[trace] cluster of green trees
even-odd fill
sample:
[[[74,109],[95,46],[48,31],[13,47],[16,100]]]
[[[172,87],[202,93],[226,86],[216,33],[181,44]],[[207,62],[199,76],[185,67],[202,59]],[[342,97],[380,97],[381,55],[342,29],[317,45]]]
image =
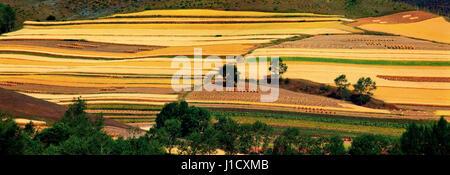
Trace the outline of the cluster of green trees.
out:
[[[353,87],[353,94],[348,88],[351,84],[347,81],[346,75],[342,74],[342,75],[338,76],[334,81],[337,88],[336,93],[334,96],[337,98],[345,100],[350,100],[354,103],[359,105],[363,105],[370,101],[373,95],[372,91],[376,89],[376,82],[374,81],[369,77],[362,77],[358,79],[357,83],[352,85]]]
[[[0,3],[0,34],[12,31],[13,30],[15,26],[16,14],[12,7],[9,5],[5,5]]]
[[[20,128],[10,117],[3,115],[0,123],[0,154],[3,155],[90,155],[132,155],[155,154],[166,154],[163,145],[154,140],[150,140],[148,135],[142,136],[138,138],[132,138],[126,139],[120,138],[116,140],[102,131],[103,125],[103,120],[102,116],[96,116],[93,121],[84,111],[87,105],[82,100],[78,99],[73,105],[71,105],[61,121],[54,123],[53,126],[38,132],[34,131],[32,124],[27,124],[24,129]]]
[[[450,126],[443,117],[437,122],[431,122],[425,125],[410,124],[400,139],[386,136],[368,134],[359,136],[354,139],[349,149],[345,149],[343,140],[339,137],[314,137],[302,134],[298,128],[288,128],[281,133],[277,134],[272,127],[264,123],[258,122],[251,124],[241,124],[226,116],[218,116],[216,120],[212,121],[211,113],[207,109],[191,106],[183,101],[166,104],[157,116],[156,126],[144,135],[137,138],[122,138],[114,139],[103,131],[103,119],[101,115],[91,118],[84,112],[86,105],[84,101],[78,99],[68,110],[61,121],[54,123],[52,127],[45,129],[40,132],[35,132],[31,123],[21,128],[10,118],[2,113],[0,123],[0,155],[7,155],[106,155],[149,155],[168,154],[176,154],[196,155],[201,154],[214,154],[219,149],[230,155],[239,154],[292,155],[379,155],[383,154],[398,155],[450,155]]]
[[[222,149],[228,154],[233,154],[242,153],[249,154],[254,147],[268,146],[273,136],[273,128],[266,124],[260,122],[256,122],[252,124],[240,124],[228,117],[217,117],[217,122],[211,122],[211,113],[206,109],[193,106],[189,106],[185,101],[166,104],[157,116],[156,121],[156,126],[150,130],[152,137],[166,144],[170,154],[172,154],[172,148],[177,147],[178,154],[186,154],[190,155],[203,154],[214,154],[217,149]]]

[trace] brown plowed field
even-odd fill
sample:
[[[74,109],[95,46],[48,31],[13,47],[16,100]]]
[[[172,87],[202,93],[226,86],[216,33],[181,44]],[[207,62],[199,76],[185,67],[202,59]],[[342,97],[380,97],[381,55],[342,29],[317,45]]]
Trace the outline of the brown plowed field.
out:
[[[174,94],[180,92],[176,92],[171,88],[146,87],[112,87],[106,88],[84,87],[79,87],[57,86],[48,85],[32,84],[18,84],[13,82],[7,83],[0,82],[0,87],[11,90],[17,90],[23,92],[27,92],[42,93],[46,94],[50,93],[63,94],[77,93],[88,94],[92,94],[109,92],[126,93],[142,93],[163,94]]]
[[[203,91],[194,91],[189,94],[186,98],[186,100],[193,100],[218,101],[216,100],[225,101],[237,101],[256,102],[260,102],[262,92],[250,92],[228,91],[224,91],[220,92],[216,91],[208,92],[205,90]],[[312,106],[335,107],[342,108],[338,103],[342,103],[341,101],[319,96],[312,95],[304,93],[298,93],[282,89],[280,89],[280,94],[278,100],[274,103],[287,104],[308,105]]]
[[[450,50],[450,45],[446,44],[442,44],[426,41],[413,39],[405,37],[399,36],[390,36],[368,35],[321,35],[308,38],[300,40],[294,41],[285,42],[268,48],[319,48],[342,49],[382,49],[405,50]]]
[[[49,121],[57,121],[61,119],[66,111],[67,107],[39,99],[0,88],[0,110],[4,111],[8,111],[10,113],[14,116],[25,116],[39,119]],[[107,126],[112,126],[120,128],[128,128],[129,126],[112,120],[106,119],[104,124]]]
[[[438,16],[430,13],[419,11],[407,11],[409,12],[404,12],[378,17],[374,17],[362,18],[355,20],[358,21],[350,24],[348,25],[353,26],[358,26],[366,24],[372,24],[376,23],[383,24],[390,24],[409,23],[418,22],[437,17],[440,17]]]
[[[133,51],[133,53],[144,51],[149,51],[157,49],[165,48],[161,46],[143,46],[135,45],[115,44],[95,42],[81,41],[62,40],[42,39],[11,39],[9,40],[0,40],[0,45],[11,45],[34,46],[39,46],[53,48],[61,48],[71,50],[82,50],[91,51],[104,52],[123,53],[126,51]]]
[[[399,81],[403,81],[420,82],[450,82],[450,77],[423,77],[405,76],[397,76],[381,75],[377,75],[378,78],[387,79],[385,80]]]

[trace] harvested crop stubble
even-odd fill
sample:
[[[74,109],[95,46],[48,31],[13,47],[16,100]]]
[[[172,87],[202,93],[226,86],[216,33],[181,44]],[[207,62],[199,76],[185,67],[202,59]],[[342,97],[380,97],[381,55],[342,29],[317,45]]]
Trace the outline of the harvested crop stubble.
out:
[[[403,12],[379,17],[375,17],[361,18],[356,20],[357,22],[349,24],[351,26],[358,26],[366,24],[372,24],[376,23],[387,24],[411,23],[423,21],[425,20],[435,18],[440,16],[437,15],[420,11],[406,11],[408,12]]]
[[[267,35],[263,37],[254,36],[252,39],[247,36],[232,36],[229,38],[224,37],[204,36],[193,37],[179,36],[147,36],[113,35],[77,35],[73,34],[61,35],[33,35],[25,34],[27,35],[22,35],[12,36],[8,39],[18,39],[25,40],[34,39],[38,40],[55,39],[88,39],[91,41],[101,42],[100,41],[111,43],[126,44],[143,45],[152,46],[156,45],[164,47],[175,46],[201,46],[205,45],[228,44],[255,44],[266,43],[276,39],[283,39],[288,37],[288,35],[284,36],[278,35],[271,36]],[[124,49],[116,50],[120,53],[127,53],[124,51],[137,52],[147,51],[150,49],[140,48],[134,50],[126,50]]]
[[[120,119],[118,118],[123,119],[137,119],[135,118],[144,119],[155,119],[156,117],[156,115],[143,115],[145,116],[141,115],[111,115],[108,114],[103,116],[105,118]]]
[[[437,110],[435,113],[436,115],[443,116],[450,116],[450,110]],[[449,120],[448,118],[447,120]]]
[[[25,84],[37,84],[42,85],[57,86],[78,87],[102,88],[108,88],[118,86],[120,86],[125,88],[136,87],[142,88],[146,87],[167,88],[172,88],[172,85],[168,84],[109,84],[87,83],[67,82],[58,81],[40,80],[31,79],[17,78],[7,79],[9,78],[0,78],[0,82],[11,82]],[[191,85],[184,85],[187,87],[191,87]],[[178,86],[181,87],[185,87],[182,85]]]
[[[99,113],[116,114],[153,114],[151,115],[160,113],[158,112],[160,111],[147,111],[131,110],[113,110],[99,109],[93,110],[95,109],[89,109],[85,111],[88,113]]]
[[[74,50],[82,50],[93,51],[104,52],[123,53],[124,50],[133,50],[137,52],[142,51],[150,51],[156,49],[163,48],[160,46],[148,46],[132,45],[118,44],[114,44],[99,42],[92,42],[84,41],[68,40],[46,39],[0,39],[0,45],[13,45],[38,46],[54,48],[58,48],[62,47],[67,48],[71,48]]]
[[[421,76],[432,77],[438,75],[450,75],[450,69],[446,66],[439,67],[427,66],[380,66],[358,65],[323,63],[297,62],[290,62],[286,62],[290,70],[283,75],[285,78],[296,79],[304,79],[326,84],[334,84],[334,79],[340,75],[345,74],[347,77],[348,81],[354,83],[361,77],[371,77],[376,82],[378,86],[409,88],[445,89],[450,89],[450,83],[434,82],[416,82],[394,81],[378,78],[377,75],[384,74],[395,76],[402,76],[406,75],[413,76]],[[427,98],[425,95],[421,98]]]
[[[262,23],[240,24],[132,24],[92,24],[56,26],[48,26],[44,27],[40,26],[26,27],[24,29],[6,34],[4,39],[82,39],[91,41],[127,44],[149,45],[147,37],[156,36],[222,36],[257,35],[314,34],[319,34],[336,33],[340,34],[361,32],[362,31],[344,25],[340,22],[303,22],[301,23]],[[172,44],[176,44],[174,41]],[[152,43],[151,45],[156,45]]]
[[[64,82],[81,83],[104,84],[171,84],[171,78],[123,78],[94,77],[84,77],[65,75],[21,75],[17,76],[11,75],[12,76],[4,75],[0,75],[0,79],[12,79],[16,78],[21,79],[21,78],[26,79],[42,80],[46,80]]]
[[[186,98],[188,100],[210,100],[214,101],[220,99],[220,101],[241,101],[256,102],[260,102],[260,99],[262,92],[250,92],[228,91],[220,91],[222,92],[215,91],[209,92],[205,90],[203,91],[196,91],[190,92]],[[297,93],[283,89],[279,89],[280,93],[279,97],[276,103],[285,104],[295,104],[308,106],[312,106],[343,107],[338,104],[342,101],[327,98],[308,94],[304,93]]]
[[[293,17],[291,18],[125,18],[105,19],[89,20],[69,21],[47,22],[25,21],[23,25],[34,26],[45,26],[68,25],[91,24],[141,24],[154,23],[158,24],[162,23],[166,24],[187,23],[199,23],[203,24],[226,23],[269,23],[292,22],[312,22],[335,21],[352,21],[344,18],[332,17],[334,18],[326,17],[321,18],[317,17]]]
[[[130,104],[147,105],[158,105],[162,106],[166,104],[168,102],[151,102],[139,101],[135,101],[117,100],[112,100],[108,101],[104,100],[105,101],[89,101],[89,104]],[[73,104],[73,102],[60,102],[56,104],[62,105],[66,105]]]
[[[261,96],[262,92],[246,92],[214,91],[210,92],[200,91],[194,91],[188,94],[185,99],[189,102],[201,103],[230,104],[243,104],[254,105],[275,106],[288,107],[308,110],[318,112],[324,112],[324,110],[349,111],[359,112],[380,113],[389,113],[389,111],[383,110],[379,110],[362,107],[351,104],[347,104],[339,100],[327,98],[325,97],[303,93],[298,93],[282,89],[279,89],[279,97],[277,101],[273,103],[264,103],[260,101]]]
[[[151,30],[153,35],[180,35],[185,36],[188,29],[190,35],[214,35],[218,34],[227,35],[264,34],[297,34],[296,30],[304,29],[325,28],[334,28],[349,32],[361,32],[361,31],[352,27],[344,25],[340,22],[336,21],[328,21],[326,22],[308,22],[296,23],[292,22],[288,23],[258,23],[236,24],[85,24],[73,26],[74,25],[52,26],[28,26],[21,30],[6,34],[10,36],[28,34],[48,34],[46,35],[64,33],[63,31],[57,29],[65,29],[66,34],[76,33],[77,34],[114,34],[135,36],[136,35],[148,35]],[[132,29],[137,33],[126,33]]]
[[[123,14],[116,14],[108,17],[122,17],[145,16],[201,16],[224,17],[241,17],[245,16],[250,17],[283,16],[283,17],[292,16],[304,16],[327,17],[336,17],[340,15],[327,15],[308,13],[273,13],[267,12],[245,11],[224,11],[220,10],[200,9],[177,9],[175,10],[149,10],[140,12]]]
[[[37,126],[46,125],[46,122],[44,121],[32,120],[19,118],[15,118],[14,121],[19,125],[25,125],[31,122],[32,122],[34,126]]]
[[[126,64],[126,62],[138,62],[142,64],[146,62],[150,62],[157,65],[160,63],[166,62],[167,63],[171,63],[173,59],[172,58],[164,57],[147,58],[135,59],[114,60],[92,59],[72,58],[68,59],[67,57],[59,57],[55,56],[53,57],[49,57],[45,55],[33,54],[22,53],[6,52],[0,52],[0,58],[9,58],[13,59],[22,60],[41,61],[45,63],[56,62],[61,64],[68,63],[69,63],[77,65],[88,65],[86,64],[74,64],[76,63],[94,63],[101,64],[116,63],[117,65]],[[2,62],[2,64],[8,63],[6,62]]]
[[[442,50],[446,51],[450,50],[450,45],[446,44],[441,44],[428,41],[413,39],[405,37],[399,36],[391,36],[369,35],[364,35],[354,34],[352,35],[323,35],[315,36],[307,38],[301,40],[291,41],[286,42],[267,48],[303,48],[307,49],[311,48],[336,49],[381,49],[404,50]]]
[[[36,46],[14,45],[5,45],[0,48],[0,52],[2,51],[6,52],[27,53],[32,53],[53,55],[57,56],[78,57],[88,58],[109,59],[130,59],[150,57],[167,56],[187,55],[186,56],[194,55],[194,49],[199,47],[197,46],[178,46],[170,47],[149,51],[145,51],[133,53],[121,53],[101,52],[93,51],[77,50],[75,51],[70,49],[56,48],[44,47]],[[203,51],[203,55],[217,55],[222,56],[231,55],[229,56],[241,55],[248,52],[248,51],[256,46],[253,44],[226,44],[220,45],[212,45],[202,46]]]
[[[404,81],[421,82],[450,82],[450,77],[423,77],[405,76],[399,76],[381,75],[377,75],[378,78],[381,78],[394,81]]]
[[[398,24],[367,24],[358,26],[363,29],[372,31],[390,33],[400,35],[417,38],[440,42],[445,43],[450,43],[450,23],[442,17],[437,17],[439,18],[434,18],[419,22],[414,23]]]
[[[27,93],[23,93],[23,94],[37,98],[44,99],[68,99],[70,100],[76,98],[81,97],[84,99],[106,98],[130,98],[131,101],[133,98],[152,99],[158,99],[173,100],[177,99],[178,95],[162,94],[146,94],[126,93],[114,93],[94,94],[41,94]]]
[[[326,58],[356,59],[367,60],[403,60],[444,61],[450,61],[450,53],[446,50],[399,50],[377,49],[335,49],[313,48],[260,48],[252,52],[249,56],[282,56],[303,57]]]
[[[374,92],[374,97],[382,100],[388,103],[406,104],[421,105],[429,105],[446,106],[450,106],[450,89],[434,89],[412,88],[406,88],[384,87],[378,87]]]
[[[6,89],[23,92],[37,92],[42,93],[69,94],[73,93],[78,94],[88,94],[103,93],[108,92],[103,90],[105,88],[86,87],[75,87],[51,85],[29,84],[20,84],[12,83],[0,82],[0,87]],[[115,89],[109,92],[123,93],[142,93],[147,94],[151,93],[156,94],[174,94],[179,93],[174,91],[171,87],[169,88],[145,87],[129,88],[114,86],[109,87],[104,87],[110,89]]]
[[[144,74],[167,75],[172,75],[180,69],[162,68],[152,68],[144,67],[130,66],[126,66],[122,67],[118,66],[111,67],[111,66],[106,67],[104,66],[97,66],[79,67],[57,66],[46,66],[24,65],[0,65],[0,72],[24,72],[28,73],[32,72],[34,73],[39,72],[43,73],[50,72],[65,72],[88,73],[108,73],[115,74],[113,73],[122,74]]]

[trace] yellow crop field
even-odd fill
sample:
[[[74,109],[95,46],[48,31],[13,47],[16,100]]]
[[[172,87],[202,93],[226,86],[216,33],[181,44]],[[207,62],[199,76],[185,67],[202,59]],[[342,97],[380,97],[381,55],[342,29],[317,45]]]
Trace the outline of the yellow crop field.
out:
[[[338,15],[325,15],[309,13],[273,13],[267,12],[245,11],[223,11],[219,10],[199,9],[178,9],[174,10],[151,10],[134,13],[120,14],[116,14],[109,17],[116,17],[139,16],[226,16],[230,17],[237,16],[252,16],[256,17],[261,16],[312,16],[335,17],[341,17]]]
[[[438,110],[434,113],[436,113],[436,115],[443,116],[450,116],[450,110]]]
[[[32,61],[53,62],[62,63],[60,64],[69,63],[94,63],[101,64],[106,63],[104,64],[110,63],[112,64],[117,63],[118,65],[122,65],[119,63],[134,62],[155,62],[156,65],[158,65],[158,62],[172,62],[172,58],[157,57],[147,58],[135,59],[129,60],[131,59],[117,60],[103,60],[85,59],[73,58],[69,59],[65,58],[57,58],[44,56],[32,55],[16,53],[5,53],[7,54],[0,53],[0,58],[8,59],[27,60]],[[7,64],[7,62],[0,62],[3,64]],[[78,64],[73,64],[76,65]]]
[[[166,35],[158,36],[149,36],[141,35],[143,36],[117,35],[106,36],[102,35],[88,35],[66,34],[54,35],[56,34],[42,35],[26,34],[24,35],[19,35],[9,36],[8,39],[67,39],[65,40],[71,39],[86,40],[98,42],[102,42],[120,44],[150,45],[167,46],[201,46],[205,45],[228,44],[248,44],[250,43],[255,44],[266,43],[276,39],[283,39],[295,36],[296,35],[249,35],[227,36],[218,37],[212,36],[200,36],[196,37],[184,36],[164,36]]]
[[[361,77],[370,77],[376,81],[378,86],[401,87],[421,88],[438,89],[450,89],[450,84],[437,82],[420,82],[398,81],[385,80],[376,76],[379,75],[399,75],[397,76],[405,75],[421,77],[434,77],[440,75],[450,75],[450,70],[446,67],[441,67],[437,70],[436,67],[416,66],[418,67],[410,66],[407,67],[403,66],[382,66],[360,65],[337,64],[329,63],[320,63],[298,62],[285,62],[289,66],[289,70],[284,76],[287,78],[295,78],[312,80],[316,82],[328,84],[334,84],[334,79],[340,75],[345,74],[350,82],[356,82]]]
[[[450,23],[442,17],[437,17],[439,18],[434,18],[415,23],[397,24],[367,24],[359,26],[360,28],[373,31],[383,32],[401,35],[417,38],[430,40],[445,43],[450,43]]]
[[[450,61],[450,52],[443,50],[399,50],[377,49],[329,49],[307,48],[262,48],[256,50],[252,52],[251,56],[282,56],[305,57],[330,58],[357,59],[372,60],[412,60],[435,61]]]
[[[170,84],[172,79],[168,78],[110,78],[88,77],[67,76],[51,75],[26,75],[16,76],[0,75],[0,79],[26,79],[43,80],[63,82],[83,83],[100,84]]]
[[[71,81],[64,82],[60,81],[42,80],[31,79],[19,78],[0,78],[0,81],[7,82],[14,82],[28,84],[37,84],[46,85],[57,86],[78,87],[92,87],[103,88],[118,87],[116,86],[125,87],[150,87],[167,88],[171,88],[173,87],[169,84],[116,84],[112,83],[106,84],[93,83],[89,83],[69,82]],[[181,84],[180,87],[184,87]]]
[[[189,55],[193,55],[194,49],[198,47],[192,46],[181,46],[158,49],[150,51],[145,51],[134,53],[127,53],[105,52],[92,51],[80,50],[66,49],[45,47],[37,46],[15,45],[5,45],[0,48],[0,51],[7,51],[35,53],[54,55],[65,56],[78,57],[95,58],[118,59],[128,59],[150,57],[166,56]],[[219,55],[221,56],[232,55],[232,56],[246,53],[252,48],[256,46],[252,44],[221,44],[217,45],[213,45],[201,46],[203,55]]]
[[[136,101],[118,100],[99,100],[97,101],[89,101],[89,104],[132,104],[149,105],[159,105],[161,106],[167,103],[168,102],[154,102],[140,101]],[[57,104],[62,105],[66,105],[74,103],[72,102],[57,102]]]
[[[141,31],[137,30],[138,33],[126,33],[125,30],[136,29],[144,29],[151,30],[153,35],[164,34],[170,33],[172,35],[177,35],[180,31],[176,32],[171,30],[183,30],[186,36],[186,30],[194,30],[193,33],[189,32],[189,35],[196,35],[196,31],[204,31],[213,30],[224,31],[226,35],[226,30],[230,33],[242,30],[241,34],[249,33],[250,34],[269,34],[273,33],[284,34],[288,34],[295,33],[294,29],[328,28],[340,29],[344,31],[353,32],[359,32],[361,31],[352,27],[344,25],[341,22],[332,21],[328,22],[312,22],[290,23],[257,23],[235,24],[87,24],[75,25],[47,26],[28,26],[23,30],[12,33],[8,35],[21,34],[29,34],[34,31],[32,29],[37,33],[41,34],[45,34],[45,31],[36,29],[46,29],[55,34],[62,33],[62,31],[54,30],[49,29],[69,29],[75,30],[81,33],[85,29],[103,29],[106,33],[102,34],[110,33],[107,29],[117,30],[123,34],[136,35],[140,33]],[[205,33],[202,35],[212,35],[217,34],[212,32]],[[256,31],[256,33],[250,33],[244,31]],[[98,31],[91,31],[94,34]],[[160,30],[168,30],[166,31],[158,31]],[[67,33],[71,34],[70,30]],[[257,29],[261,30],[259,33]],[[146,34],[150,33],[148,30]],[[142,33],[146,33],[142,31]]]
[[[42,61],[38,60],[34,60],[20,59],[14,58],[6,57],[2,57],[0,54],[0,65],[2,64],[13,65],[34,65],[57,66],[100,66],[98,65],[105,66],[138,66],[150,68],[170,68],[171,64],[171,61],[152,61],[154,60],[138,61],[134,60],[115,62],[109,61],[92,63],[74,62],[64,62],[52,61],[48,61],[44,59]],[[66,60],[70,61],[70,59],[63,59]],[[47,58],[49,57],[45,57],[43,58]]]
[[[383,100],[388,103],[410,104],[425,105],[449,106],[450,102],[450,89],[435,89],[413,88],[406,88],[384,87],[378,87],[374,93],[374,97]]]
[[[14,121],[19,125],[25,125],[31,122],[32,122],[34,126],[39,126],[46,125],[46,122],[44,121],[32,120],[20,118],[15,118]]]
[[[58,100],[71,100],[78,97],[83,97],[83,99],[98,99],[96,98],[107,99],[121,99],[119,98],[126,99],[157,99],[172,100],[176,100],[178,96],[177,95],[161,94],[146,94],[124,93],[116,93],[94,94],[73,94],[69,95],[65,94],[45,94],[27,93],[23,93],[23,94],[37,98],[43,99]]]
[[[53,25],[64,25],[87,24],[97,24],[120,23],[134,23],[138,24],[147,23],[244,23],[253,22],[251,23],[259,22],[263,23],[274,22],[308,22],[331,21],[352,21],[344,18],[334,17],[302,17],[280,18],[167,18],[161,17],[163,18],[123,18],[105,19],[87,20],[67,21],[47,22],[25,21],[24,24],[27,25],[35,25],[40,26]]]

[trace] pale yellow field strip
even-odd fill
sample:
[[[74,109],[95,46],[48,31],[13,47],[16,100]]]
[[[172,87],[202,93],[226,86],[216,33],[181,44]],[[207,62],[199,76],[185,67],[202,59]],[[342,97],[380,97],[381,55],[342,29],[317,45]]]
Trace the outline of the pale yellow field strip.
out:
[[[160,112],[158,111],[147,111],[131,110],[109,110],[103,109],[99,110],[95,109],[88,109],[84,111],[88,113],[100,113],[117,114],[121,114],[125,113],[134,114],[157,114]]]
[[[301,23],[260,23],[238,24],[92,24],[74,25],[35,27],[27,26],[23,29],[18,31],[5,34],[6,38],[13,36],[28,35],[85,35],[98,36],[107,35],[132,36],[155,35],[182,36],[229,35],[258,35],[275,34],[279,35],[294,34],[307,34],[340,33],[361,32],[361,31],[352,27],[344,25],[340,22],[303,22]]]
[[[130,59],[150,57],[165,56],[188,55],[194,55],[194,48],[197,48],[199,46],[186,46],[170,47],[149,51],[145,51],[134,53],[124,53],[102,52],[81,50],[77,50],[54,48],[36,46],[16,45],[3,45],[0,49],[0,51],[26,52],[35,53],[54,55],[60,56],[79,57],[93,58],[118,59]],[[208,55],[233,56],[243,54],[245,53],[255,46],[254,44],[226,44],[222,45],[213,45],[201,46],[204,55]]]
[[[20,118],[14,118],[16,119],[12,119],[18,124],[21,125],[25,125],[31,122],[32,122],[34,126],[37,126],[46,125],[46,122],[44,121],[32,120]]]
[[[92,60],[89,60],[83,63],[82,61],[78,62],[68,62],[72,59],[51,59],[53,58],[47,59],[53,61],[48,61],[44,58],[50,58],[48,57],[41,57],[45,59],[40,60],[36,59],[22,59],[10,58],[8,54],[3,57],[0,53],[0,64],[9,65],[32,65],[55,66],[115,66],[119,67],[125,66],[123,67],[130,66],[136,66],[152,68],[171,68],[171,61],[157,61],[150,59],[145,60],[141,61],[133,60],[124,61],[120,60],[116,61],[100,61],[88,62]],[[59,61],[61,60],[68,60],[66,61]],[[29,57],[26,54],[25,57]],[[29,56],[32,58],[35,56]],[[41,56],[36,56],[39,57]]]
[[[130,30],[143,29],[154,31],[164,30],[173,31],[183,30],[184,31],[188,30],[190,35],[194,35],[192,32],[199,30],[204,30],[233,31],[237,30],[250,31],[259,29],[266,30],[272,30],[275,32],[285,28],[292,29],[300,29],[323,28],[334,28],[341,29],[353,32],[360,32],[360,30],[342,24],[342,22],[334,21],[329,21],[325,22],[308,22],[294,23],[296,22],[288,23],[256,23],[234,24],[90,24],[72,25],[50,26],[27,26],[22,30],[10,33],[7,35],[26,34],[52,34],[44,31],[54,31],[53,35],[58,33],[56,29],[71,29],[66,32],[76,31],[81,32],[75,34],[80,34],[88,29],[99,29],[106,30],[104,34],[111,33],[107,30],[119,29],[115,33],[126,35],[122,29]],[[148,30],[145,34],[143,31],[135,34],[131,33],[128,35],[137,35],[141,34],[150,35],[166,34],[168,32],[161,32],[151,33]],[[103,34],[98,30],[91,30],[90,34]],[[177,34],[171,32],[173,36]],[[202,35],[207,35],[207,33],[203,33]],[[282,34],[290,34],[288,33],[279,33]],[[187,35],[185,32],[183,35]]]
[[[145,74],[168,75],[172,75],[176,73],[179,69],[165,68],[151,68],[147,67],[127,66],[119,67],[121,66],[113,66],[109,67],[99,66],[84,66],[80,67],[60,66],[36,66],[32,65],[28,66],[18,65],[0,65],[0,72],[21,72],[26,73],[30,72],[51,73],[64,73],[69,72],[92,73],[100,73],[123,74]]]
[[[186,23],[203,23],[201,22],[209,23],[232,22],[237,22],[235,23],[244,22],[262,22],[260,23],[269,22],[309,22],[332,21],[349,21],[348,19],[336,17],[302,17],[280,18],[168,18],[162,17],[164,18],[120,18],[108,19],[86,20],[65,21],[49,22],[25,21],[23,25],[68,25],[100,23],[126,23],[124,22],[131,23],[135,23],[139,24],[144,23],[175,23],[179,22]]]
[[[46,85],[57,86],[78,87],[92,87],[101,88],[122,87],[145,87],[166,88],[172,88],[172,85],[168,84],[115,84],[111,83],[107,84],[107,83],[103,84],[95,83],[89,83],[69,82],[71,81],[65,82],[59,81],[41,80],[29,79],[17,78],[13,79],[7,78],[1,78],[0,81],[11,82],[21,83],[26,84],[35,84]],[[191,87],[190,85],[186,85],[180,84],[180,85],[176,87]]]
[[[218,101],[204,100],[187,100],[187,102],[200,103],[208,103],[229,104],[237,104],[254,105],[275,106],[283,107],[302,108],[311,108],[328,110],[345,111],[358,112],[379,113],[383,113],[388,114],[391,113],[387,110],[374,109],[362,107],[350,104],[339,104],[344,107],[342,108],[331,107],[311,106],[300,105],[288,104],[268,103],[258,102],[236,101],[224,101],[216,100]]]
[[[231,16],[229,17],[238,16],[256,16],[254,17],[263,16],[312,16],[335,17],[339,17],[339,15],[326,15],[310,13],[274,13],[268,12],[246,11],[224,11],[220,10],[200,9],[177,9],[175,10],[150,10],[139,12],[134,13],[118,14],[113,15],[108,17],[116,17],[120,16],[124,17],[129,16]]]
[[[435,114],[441,116],[450,116],[450,110],[439,110],[435,111]]]
[[[16,76],[0,75],[0,79],[15,79],[13,78],[22,79],[47,80],[52,81],[69,82],[80,83],[105,84],[134,84],[138,83],[143,84],[143,83],[154,84],[168,84],[172,83],[170,78],[121,78],[99,77],[86,77],[70,76],[48,75],[24,75]]]
[[[37,35],[28,34],[24,35],[11,36],[7,39],[70,39],[88,39],[92,41],[104,42],[111,43],[120,43],[124,41],[132,42],[131,44],[153,45],[164,46],[186,46],[220,44],[234,44],[257,43],[266,43],[272,40],[277,39],[282,39],[292,37],[296,35],[264,35],[230,36],[213,37],[205,36],[198,37],[178,36],[145,36],[113,35],[109,36],[103,35],[94,36],[88,35],[87,36],[77,35],[64,34],[58,35],[51,34],[47,35]]]
[[[216,41],[239,40],[262,39],[281,39],[295,36],[297,35],[276,35],[278,34],[271,35],[267,35],[261,34],[263,35],[252,35],[230,36],[168,36],[160,35],[162,36],[146,35],[135,35],[140,37],[144,37],[145,40],[158,42],[163,41]],[[80,35],[60,34],[50,34],[46,35],[43,35],[41,39],[62,38],[62,39],[67,38],[75,38],[79,36]],[[122,37],[122,39],[131,39],[130,35],[115,35],[111,37],[119,38]],[[18,36],[23,36],[38,37],[38,36],[31,34],[26,34],[24,35],[17,35]],[[16,35],[11,35],[7,38],[9,39],[13,39]],[[107,35],[97,35],[100,36],[108,37]],[[2,39],[1,37],[0,40]],[[139,38],[134,38],[137,39]]]
[[[359,26],[360,28],[373,31],[383,32],[395,34],[412,37],[441,42],[446,43],[450,43],[450,23],[442,17],[437,17],[439,18],[434,18],[415,23],[397,24],[367,24]]]
[[[381,60],[416,60],[439,61],[450,61],[450,52],[442,50],[399,50],[377,49],[329,49],[307,48],[260,48],[262,49],[257,49],[250,54],[250,56],[285,56],[308,57],[336,58],[351,59]]]
[[[92,104],[135,104],[152,105],[159,105],[161,106],[166,104],[168,102],[152,102],[136,101],[132,101],[116,100],[113,100],[109,101],[90,101],[87,103]],[[73,102],[59,102],[56,104],[62,105],[66,105],[73,104]]]
[[[58,63],[62,65],[67,65],[63,63],[70,63],[70,65],[79,65],[75,63],[90,63],[88,64],[78,64],[81,65],[90,65],[99,64],[104,65],[104,64],[108,65],[109,64],[126,65],[130,64],[130,66],[135,66],[134,63],[139,63],[139,65],[147,65],[147,63],[153,65],[157,65],[169,63],[173,61],[172,57],[163,58],[165,57],[157,58],[159,57],[149,58],[130,59],[118,60],[100,60],[82,59],[70,58],[72,59],[62,58],[57,58],[42,56],[22,54],[11,53],[5,54],[0,54],[0,58],[5,59],[0,63],[6,64],[13,59],[24,61],[34,61],[35,65],[39,65],[38,61],[47,64],[53,64],[52,62]],[[208,61],[213,62],[217,62],[217,59],[209,59],[203,61],[207,62]],[[224,60],[219,60],[222,61]]]
[[[340,75],[345,74],[350,83],[355,83],[361,77],[371,77],[377,84],[377,86],[402,87],[435,89],[450,89],[450,83],[440,82],[418,82],[396,81],[387,80],[376,77],[378,75],[407,76],[430,77],[450,75],[450,67],[428,67],[424,66],[419,67],[409,66],[376,66],[358,65],[323,63],[293,62],[286,62],[288,70],[282,77],[293,79],[305,79],[321,83],[330,84],[334,84],[334,79]]]
[[[69,101],[79,97],[81,97],[84,99],[88,100],[103,99],[107,100],[124,99],[131,101],[136,100],[134,101],[145,100],[176,100],[178,96],[179,95],[163,94],[148,94],[126,93],[115,93],[93,94],[50,94],[30,93],[21,93],[32,97],[33,97],[46,100],[57,101]]]
[[[374,97],[382,100],[388,103],[410,104],[429,105],[450,106],[450,90],[428,89],[403,88],[383,87],[378,87],[374,93]]]

